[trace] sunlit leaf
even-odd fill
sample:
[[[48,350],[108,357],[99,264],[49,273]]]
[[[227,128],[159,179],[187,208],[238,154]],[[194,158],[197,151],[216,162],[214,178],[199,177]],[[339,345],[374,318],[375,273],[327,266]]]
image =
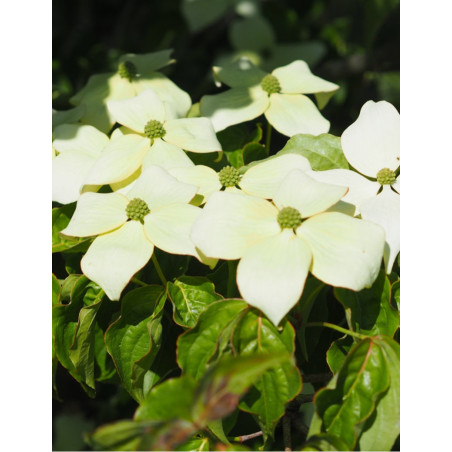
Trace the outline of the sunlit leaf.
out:
[[[283,155],[289,153],[293,153],[301,155],[308,159],[313,170],[320,171],[339,168],[349,169],[349,165],[344,155],[342,150],[340,138],[327,133],[316,136],[305,134],[299,134],[294,136],[289,139],[283,149],[276,154]]]
[[[213,283],[206,278],[200,277],[191,277],[185,276],[176,280],[174,283],[168,282],[167,290],[174,307],[174,320],[180,325],[186,327],[193,327],[196,323],[200,314],[207,306],[223,297],[215,292],[215,287]]]

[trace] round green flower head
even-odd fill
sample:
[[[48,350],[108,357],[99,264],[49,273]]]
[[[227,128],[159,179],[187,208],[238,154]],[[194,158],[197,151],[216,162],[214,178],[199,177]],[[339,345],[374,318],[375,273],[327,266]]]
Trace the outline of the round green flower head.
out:
[[[236,168],[229,166],[225,166],[219,173],[219,180],[223,187],[231,187],[236,186],[239,182],[241,178],[241,176]]]
[[[146,202],[139,198],[133,198],[128,204],[126,208],[126,213],[129,219],[137,221],[143,222],[145,216],[151,212]]]
[[[268,93],[269,95],[274,93],[278,93],[281,91],[281,87],[279,81],[275,76],[271,74],[268,74],[262,79],[261,84],[262,89]]]
[[[396,178],[395,172],[391,170],[388,168],[382,168],[377,174],[376,179],[377,177],[377,182],[381,184],[382,185],[391,185],[395,182]]]
[[[166,133],[162,123],[156,120],[151,120],[146,123],[144,130],[144,134],[149,138],[152,139],[158,138],[162,138]]]
[[[297,209],[290,207],[285,207],[279,211],[277,218],[279,224],[282,229],[288,228],[291,229],[295,229],[302,224],[302,218],[300,213]]]
[[[121,78],[126,78],[130,81],[131,81],[135,78],[137,74],[137,70],[135,65],[131,62],[129,61],[125,61],[118,64],[118,74],[119,74]]]

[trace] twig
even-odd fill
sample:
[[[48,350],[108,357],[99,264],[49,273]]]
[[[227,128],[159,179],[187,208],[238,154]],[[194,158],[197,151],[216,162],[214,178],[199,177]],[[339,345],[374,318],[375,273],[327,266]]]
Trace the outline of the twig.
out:
[[[289,416],[285,415],[283,418],[283,424],[282,422],[283,431],[284,451],[288,452],[292,451],[291,446],[291,430],[290,432],[291,421]]]
[[[233,441],[239,442],[241,443],[250,439],[252,439],[263,435],[263,433],[262,431],[258,431],[258,432],[246,435],[243,435],[236,437],[233,438]]]

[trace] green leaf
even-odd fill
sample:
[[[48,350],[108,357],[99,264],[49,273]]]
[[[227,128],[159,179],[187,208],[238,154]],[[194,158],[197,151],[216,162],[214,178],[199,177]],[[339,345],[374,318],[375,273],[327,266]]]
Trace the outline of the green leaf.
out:
[[[280,366],[291,358],[286,352],[275,355],[263,352],[258,354],[233,356],[224,356],[208,368],[198,386],[192,410],[194,420],[197,425],[205,425],[212,421],[226,417],[236,409],[240,398],[261,376],[266,374],[271,368]]]
[[[300,392],[302,384],[300,374],[294,363],[288,360],[279,366],[264,373],[256,382],[251,390],[240,403],[240,409],[257,415],[267,434],[271,436],[278,421],[284,413],[286,404]],[[246,355],[260,353],[266,353],[276,356],[292,356],[294,352],[295,331],[289,322],[284,321],[279,330],[270,321],[265,318],[256,309],[246,313],[238,323],[234,331],[233,339],[234,349],[240,354]]]
[[[56,355],[59,361],[82,386],[91,398],[95,395],[94,374],[94,328],[93,323],[98,308],[102,301],[103,292],[96,284],[91,282],[84,276],[79,276],[75,279],[71,277],[70,284],[70,304],[58,304],[54,306],[52,311],[53,317],[52,321],[55,350]],[[62,294],[67,290],[63,283]]]
[[[275,34],[269,21],[261,16],[253,16],[234,21],[229,28],[229,38],[233,47],[238,50],[249,50],[257,52],[268,50],[274,45],[275,39]]]
[[[86,242],[86,244],[92,239],[88,237],[78,238],[61,237],[60,233],[61,230],[65,229],[69,222],[75,209],[75,202],[64,206],[52,209],[52,253],[64,251],[74,248],[78,245]]]
[[[253,157],[266,158],[265,148],[263,148],[265,155],[262,155],[262,145],[259,144],[262,138],[262,128],[260,124],[257,124],[252,130],[246,125],[240,124],[231,126],[217,133],[217,137],[228,160],[230,165],[236,168],[240,168],[245,165],[244,159],[246,153],[246,158],[248,162],[252,161]]]
[[[194,438],[178,446],[175,450],[178,451],[209,451],[214,450],[211,445],[210,443],[210,439],[207,437],[202,437],[200,438]]]
[[[348,451],[350,450],[346,443],[340,438],[331,434],[320,433],[320,434],[311,437],[307,443],[302,447],[301,451],[323,451],[327,452],[342,451]]]
[[[377,406],[375,415],[367,421],[359,441],[360,450],[365,451],[370,451],[391,450],[396,440],[400,433],[400,347],[398,343],[389,338],[382,338],[375,341],[381,349],[385,360],[390,379],[390,386],[379,401]]]
[[[366,422],[372,415],[379,399],[388,388],[390,383],[386,359],[380,344],[372,338],[368,338],[355,345],[344,362],[339,372],[330,382],[326,388],[322,389],[316,394],[314,401],[317,415],[321,420],[321,431],[340,437],[348,446],[350,450],[354,449],[359,437],[363,430]],[[310,435],[318,433],[318,431],[314,431],[311,424]]]
[[[173,314],[175,322],[184,327],[193,327],[196,323],[200,314],[207,306],[223,297],[215,292],[215,287],[213,283],[206,278],[202,277],[193,277],[185,276],[178,279],[173,283],[169,281],[167,288],[169,297],[173,304]]]
[[[131,394],[134,399],[140,402],[149,390],[148,384],[149,370],[160,348],[162,331],[161,320],[161,313],[166,297],[165,290],[160,286],[151,285],[133,290],[127,293],[122,300],[121,315],[107,330],[105,336],[105,341],[108,352],[112,357],[125,389]]]
[[[192,32],[196,32],[204,28],[213,22],[221,18],[229,7],[229,2],[222,0],[184,0],[182,3],[182,11]]]
[[[56,275],[52,274],[52,307],[59,303],[60,298],[61,294],[61,285],[59,281],[55,276]]]
[[[186,375],[181,377],[170,379],[154,387],[141,402],[135,414],[134,419],[138,421],[150,420],[157,421],[168,421],[174,419],[184,419],[189,421],[192,419],[191,412],[191,408],[197,383],[192,377]]]
[[[254,161],[263,160],[268,156],[265,146],[261,144],[256,142],[252,142],[244,146],[243,151],[243,160],[245,165]]]
[[[384,271],[382,270],[371,288],[356,292],[350,290],[339,288],[334,288],[334,293],[336,297],[344,307],[349,325],[351,329],[360,333],[367,335],[374,335],[381,334],[393,337],[399,326],[400,322],[400,318],[399,314],[391,305],[391,285]]]
[[[393,298],[393,300],[398,310],[400,313],[400,280],[393,282],[391,289]]]
[[[341,367],[346,357],[353,346],[355,342],[351,336],[347,335],[333,342],[327,352],[327,362],[333,374],[337,373]]]
[[[248,307],[247,303],[243,300],[227,299],[215,302],[210,305],[200,314],[198,322],[195,327],[187,331],[179,337],[177,344],[177,361],[184,373],[192,376],[197,379],[201,378],[205,373],[209,361],[216,355],[220,355],[229,344],[231,333],[241,315]]]
[[[216,420],[210,421],[208,424],[208,428],[211,433],[219,440],[224,444],[230,444],[230,443],[224,431],[222,419],[218,419]]]
[[[85,435],[85,440],[94,450],[121,451],[146,450],[151,450],[148,446],[151,440],[150,436],[156,429],[160,425],[150,421],[137,422],[130,420],[123,420],[102,426],[97,429],[90,435]]]
[[[204,165],[209,167],[213,169],[218,172],[224,167],[229,165],[228,160],[224,152],[219,152],[199,153],[191,152],[187,152],[188,157],[192,160],[195,165]]]
[[[293,153],[301,155],[308,159],[313,170],[320,171],[339,168],[349,169],[348,163],[342,151],[340,138],[329,134],[323,134],[316,136],[305,134],[297,134],[289,139],[283,149],[275,155],[283,155],[289,153]]]
[[[94,375],[95,369],[95,335],[96,317],[100,307],[104,293],[99,287],[96,287],[97,293],[93,301],[91,298],[92,293],[87,301],[88,290],[83,301],[90,304],[81,309],[79,313],[79,317],[76,331],[73,342],[68,352],[70,360],[72,361],[75,370],[87,385],[94,389],[95,387],[95,379]]]

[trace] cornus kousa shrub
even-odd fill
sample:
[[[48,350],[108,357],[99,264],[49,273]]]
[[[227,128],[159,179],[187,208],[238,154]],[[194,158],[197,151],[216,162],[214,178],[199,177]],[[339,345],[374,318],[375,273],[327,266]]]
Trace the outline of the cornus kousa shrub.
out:
[[[58,369],[64,368],[93,399],[103,384],[121,386],[135,410],[133,418],[125,414],[86,433],[85,441],[96,450],[254,450],[391,450],[399,435],[399,210],[400,196],[399,113],[389,102],[368,100],[357,118],[337,137],[328,133],[330,122],[319,112],[340,87],[313,74],[305,61],[298,60],[267,73],[243,58],[228,66],[213,68],[213,80],[231,88],[201,97],[199,104],[158,70],[173,62],[167,50],[143,55],[126,54],[119,59],[116,73],[93,75],[72,100],[74,109],[53,112],[53,248],[58,264],[53,277],[53,390],[59,398]],[[280,149],[269,147],[272,133],[285,141]]]

